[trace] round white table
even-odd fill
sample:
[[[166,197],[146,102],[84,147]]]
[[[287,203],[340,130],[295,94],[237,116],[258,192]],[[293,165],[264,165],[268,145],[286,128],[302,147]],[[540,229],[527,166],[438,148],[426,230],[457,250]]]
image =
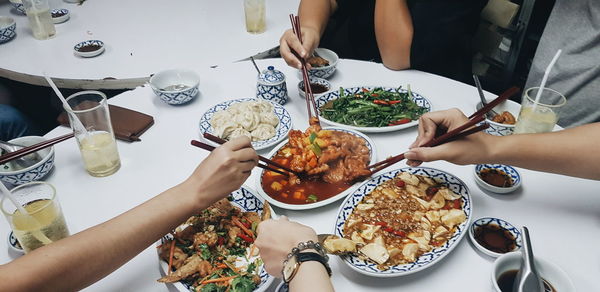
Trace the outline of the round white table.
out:
[[[288,15],[296,12],[300,0],[266,0],[266,32],[259,34],[246,33],[243,1],[184,0],[172,1],[153,0],[135,1],[103,0],[87,0],[81,5],[64,2],[60,0],[49,0],[51,8],[68,8],[72,16],[67,22],[55,25],[57,34],[49,40],[38,40],[34,39],[26,16],[17,12],[7,0],[0,0],[0,15],[10,16],[17,22],[16,38],[0,46],[0,76],[30,84],[47,86],[42,74],[45,70],[61,88],[113,89],[134,88],[146,82],[150,75],[162,70],[172,68],[201,68],[226,64],[245,58],[278,46],[281,34],[291,26]],[[73,55],[73,46],[88,39],[99,39],[105,43],[106,49],[99,57],[84,58]]]
[[[73,139],[56,145],[56,167],[46,180],[55,185],[71,232],[75,233],[111,218],[137,205],[185,179],[208,153],[189,144],[190,140],[199,138],[198,122],[200,117],[210,106],[228,99],[254,96],[256,71],[248,61],[218,67],[197,70],[202,79],[200,86],[201,95],[187,106],[170,106],[159,100],[147,86],[115,96],[110,102],[152,115],[156,123],[135,143],[118,142],[123,167],[118,172],[106,178],[93,178],[84,171],[78,149]],[[525,225],[529,227],[536,255],[552,261],[566,271],[579,291],[598,291],[596,278],[600,273],[600,253],[597,248],[600,231],[600,201],[598,194],[600,182],[520,169],[523,179],[522,187],[514,193],[507,195],[497,195],[484,192],[475,184],[472,165],[459,166],[444,162],[432,162],[424,165],[447,171],[461,178],[469,187],[473,203],[473,218],[496,215],[518,226]],[[333,282],[338,291],[490,291],[493,259],[475,252],[466,235],[452,253],[429,269],[404,277],[383,279],[364,276],[353,271],[336,258],[332,258]],[[380,64],[347,60],[341,60],[331,81],[335,87],[374,85],[393,86],[410,84],[411,88],[431,100],[435,110],[457,107],[470,115],[479,99],[475,88],[443,77],[411,70],[398,72],[387,70]],[[165,291],[168,287],[155,281],[160,275],[155,247],[151,246],[112,274],[88,288],[89,291]],[[295,128],[305,129],[307,125],[305,102],[299,98],[296,85],[299,81],[299,74],[279,59],[260,60],[259,66],[274,65],[286,74],[290,99],[285,106],[292,116]],[[319,233],[331,233],[341,201],[317,209],[302,211],[291,211],[275,208],[276,213],[311,226]],[[376,143],[379,159],[404,151],[416,136],[416,127],[397,132],[369,135]],[[260,169],[256,169],[245,184],[256,190],[256,176]],[[46,136],[52,137],[67,133],[71,130],[60,126]],[[10,230],[5,220],[0,220],[0,234],[5,236]],[[10,260],[6,252],[0,252],[0,264]],[[1,240],[0,251],[6,251],[6,240]],[[389,169],[406,167],[402,162]],[[267,154],[268,149],[259,153]]]

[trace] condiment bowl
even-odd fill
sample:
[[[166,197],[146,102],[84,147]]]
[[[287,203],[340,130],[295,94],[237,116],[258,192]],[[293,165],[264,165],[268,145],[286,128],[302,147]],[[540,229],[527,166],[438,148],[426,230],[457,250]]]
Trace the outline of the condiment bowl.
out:
[[[35,181],[40,180],[46,176],[54,166],[54,147],[53,146],[37,151],[42,158],[40,161],[29,167],[17,170],[13,170],[6,164],[0,165],[0,180],[3,182],[14,185],[19,185]],[[46,138],[38,136],[26,136],[14,139],[8,142],[20,145],[28,146],[36,144],[47,140]]]
[[[101,54],[105,51],[105,45],[103,41],[97,40],[87,40],[74,45],[74,54],[81,57],[85,58],[89,58],[97,56]]]
[[[23,14],[26,14],[26,11],[24,6],[21,0],[10,0],[10,2],[17,11]]]
[[[52,9],[51,14],[53,23],[57,24],[65,22],[70,19],[70,13],[68,9]]]
[[[325,79],[321,78],[313,77],[309,77],[309,80],[310,84],[317,84],[326,87],[327,89],[326,91],[318,93],[313,92],[313,96],[316,98],[324,94],[332,89],[332,86],[330,82]],[[304,81],[300,81],[298,84],[298,89],[300,97],[305,98],[306,98],[306,95],[304,85]]]
[[[508,165],[494,164],[477,164],[474,169],[474,174],[476,183],[483,189],[491,192],[498,193],[509,193],[514,191],[521,186],[521,175],[516,168]],[[481,172],[485,169],[492,169],[502,171],[507,174],[511,178],[513,183],[512,186],[506,187],[501,187],[493,185],[483,180],[480,176]]]
[[[555,289],[552,291],[561,292],[572,292],[576,291],[572,282],[566,273],[556,265],[548,261],[536,256],[535,259],[535,265],[541,277],[549,283]],[[491,278],[493,290],[497,292],[502,292],[498,284],[498,280],[503,273],[510,271],[518,270],[520,268],[522,256],[520,252],[511,252],[498,257],[494,263]]]
[[[515,239],[515,248],[509,252],[520,250],[522,246],[522,239],[520,231],[518,229],[508,222],[498,218],[488,217],[484,217],[473,221],[469,227],[468,234],[469,232],[469,237],[472,243],[478,250],[487,255],[495,258],[505,254],[493,251],[487,248],[478,242],[475,237],[475,232],[477,228],[495,225],[504,229],[510,233]]]
[[[499,123],[493,121],[486,116],[485,121],[490,124],[490,127],[485,130],[486,133],[497,136],[503,136],[512,135],[514,131],[515,125]],[[500,114],[505,111],[509,112],[515,117],[515,121],[518,118],[520,110],[521,105],[511,100],[507,100],[494,107],[493,109],[496,113]],[[481,102],[479,102],[476,106],[477,110],[482,107]],[[486,101],[491,103],[491,100]]]
[[[150,79],[149,83],[154,92],[160,99],[169,104],[174,105],[184,104],[192,100],[198,94],[200,78],[194,71],[182,69],[173,69],[159,72],[153,75]]]
[[[8,236],[7,239],[7,244],[10,251],[16,254],[24,254],[24,252],[20,244],[12,231],[11,231]]]
[[[320,67],[314,67],[308,71],[309,77],[315,77],[327,79],[335,73],[337,65],[339,59],[338,55],[334,52],[328,49],[322,48],[315,48],[315,55],[316,55],[329,61],[329,65]]]
[[[14,19],[9,17],[1,16],[0,17],[0,44],[7,42],[13,39],[16,35],[16,23]]]

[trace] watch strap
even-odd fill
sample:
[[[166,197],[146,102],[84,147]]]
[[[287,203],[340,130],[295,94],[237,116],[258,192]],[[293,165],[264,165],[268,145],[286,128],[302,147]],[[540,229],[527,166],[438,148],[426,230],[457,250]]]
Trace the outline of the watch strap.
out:
[[[329,268],[328,260],[324,257],[318,253],[312,252],[301,252],[303,253],[298,253],[296,256],[297,262],[300,263],[308,261],[316,261],[321,263],[325,268],[329,276],[331,277],[332,273],[330,266]]]

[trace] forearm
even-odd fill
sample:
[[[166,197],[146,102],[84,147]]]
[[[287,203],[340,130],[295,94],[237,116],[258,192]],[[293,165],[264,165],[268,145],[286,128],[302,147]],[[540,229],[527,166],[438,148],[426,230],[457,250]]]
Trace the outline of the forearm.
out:
[[[328,22],[330,16],[333,10],[335,3],[333,0],[302,0],[299,6],[298,13],[302,27],[312,29],[319,33],[318,34],[320,37],[322,35]]]
[[[540,171],[550,172],[579,177],[600,180],[600,123],[596,123],[556,132],[537,134],[513,135],[491,139],[489,148],[491,151],[486,162],[502,163]]]
[[[289,284],[290,291],[295,292],[307,292],[320,291],[325,292],[330,291],[334,291],[331,281],[326,270],[322,264],[318,262],[314,261],[309,261],[301,264],[295,276]]]
[[[410,52],[413,35],[413,28],[411,16],[405,0],[376,0],[374,20],[375,34],[380,54],[384,65],[388,68],[394,70],[400,70],[410,68]]]
[[[79,290],[95,282],[113,271],[126,262],[184,221],[196,211],[208,207],[195,201],[195,197],[189,194],[193,190],[185,184],[181,184],[166,191],[141,205],[106,222],[88,229],[52,244],[38,249],[10,263],[0,267],[0,281],[4,287],[0,290],[13,291],[42,291],[46,290],[65,291]],[[16,274],[25,271],[34,277],[24,277]],[[64,279],[67,274],[69,279]],[[130,238],[135,235],[135,239]]]

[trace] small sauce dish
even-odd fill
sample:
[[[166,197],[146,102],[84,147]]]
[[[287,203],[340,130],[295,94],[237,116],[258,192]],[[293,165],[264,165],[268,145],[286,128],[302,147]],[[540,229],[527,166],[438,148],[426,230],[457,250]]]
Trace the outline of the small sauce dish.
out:
[[[57,24],[65,22],[70,19],[70,13],[68,9],[52,9],[51,12],[52,20],[54,24]]]
[[[332,86],[330,82],[325,79],[321,78],[313,77],[309,77],[309,82],[310,82],[313,95],[316,98],[331,90]],[[302,98],[306,98],[305,88],[304,83],[304,81],[300,81],[298,84],[298,88],[299,94]]]
[[[78,43],[74,47],[74,51],[75,55],[86,58],[94,57],[99,55],[103,53],[105,50],[105,46],[103,42],[99,40],[89,40]]]
[[[514,191],[521,186],[521,175],[514,167],[506,165],[496,164],[477,164],[474,169],[475,182],[483,189],[496,193],[509,193]]]
[[[516,251],[520,249],[522,245],[522,239],[520,231],[518,229],[508,222],[498,218],[488,217],[484,217],[476,220],[471,224],[468,231],[471,242],[478,250],[487,255],[493,257],[498,257],[506,253]]]
[[[10,251],[16,254],[24,254],[24,252],[13,232],[11,231],[8,236],[7,240],[7,244]]]

